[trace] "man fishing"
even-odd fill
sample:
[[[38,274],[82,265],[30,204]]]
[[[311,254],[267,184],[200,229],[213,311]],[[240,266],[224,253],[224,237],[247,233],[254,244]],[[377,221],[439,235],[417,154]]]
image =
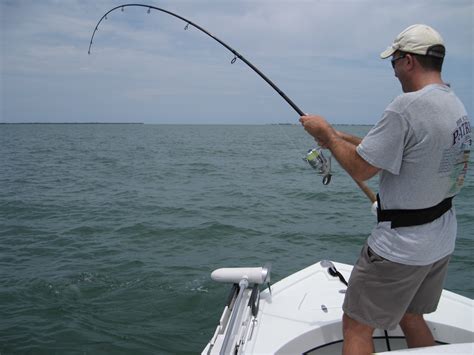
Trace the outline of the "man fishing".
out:
[[[401,32],[388,49],[381,53],[381,59],[390,57],[394,72],[404,92],[389,104],[378,123],[361,139],[336,130],[322,116],[308,115],[299,118],[305,129],[321,146],[328,148],[344,169],[357,181],[364,181],[380,174],[377,217],[377,223],[363,248],[351,275],[343,307],[343,331],[344,337],[343,354],[368,354],[374,352],[372,335],[375,328],[392,329],[400,324],[409,347],[420,347],[434,345],[434,338],[422,315],[435,311],[442,291],[450,256],[454,250],[457,228],[456,213],[451,201],[460,190],[466,174],[469,154],[472,143],[470,123],[464,106],[440,76],[445,52],[444,41],[438,32],[426,25],[413,25]]]

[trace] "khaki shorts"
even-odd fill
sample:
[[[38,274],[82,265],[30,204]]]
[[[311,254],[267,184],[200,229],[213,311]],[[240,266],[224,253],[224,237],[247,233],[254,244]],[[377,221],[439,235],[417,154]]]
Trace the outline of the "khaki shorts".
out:
[[[389,261],[377,255],[366,244],[363,248],[360,256],[351,274],[343,306],[344,312],[350,317],[362,323],[376,328],[390,330],[396,327],[405,313],[423,314],[435,312],[441,295],[450,257],[449,255],[432,264],[421,266],[405,265]]]

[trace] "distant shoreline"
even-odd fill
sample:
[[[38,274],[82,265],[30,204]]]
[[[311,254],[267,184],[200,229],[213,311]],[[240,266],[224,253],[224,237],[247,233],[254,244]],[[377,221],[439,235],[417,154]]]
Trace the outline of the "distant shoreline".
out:
[[[261,125],[284,126],[300,126],[299,123],[246,123],[241,124],[237,123],[227,123],[223,124],[215,123],[161,123],[129,122],[0,122],[0,125],[146,125],[203,125],[207,126],[218,125]],[[372,126],[375,124],[359,123],[334,123],[333,126]]]

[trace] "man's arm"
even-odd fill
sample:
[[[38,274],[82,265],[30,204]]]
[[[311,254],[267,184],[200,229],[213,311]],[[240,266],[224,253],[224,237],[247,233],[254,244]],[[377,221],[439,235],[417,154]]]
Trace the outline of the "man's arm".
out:
[[[336,131],[339,136],[346,141],[353,144],[353,145],[357,146],[361,143],[362,139],[362,138],[352,135],[349,134],[345,132],[340,131]]]
[[[326,148],[328,148],[339,163],[349,174],[355,181],[364,181],[369,179],[378,173],[380,169],[371,165],[360,156],[356,150],[357,145],[361,142],[360,138],[341,132],[336,131],[323,117],[307,115],[300,118],[300,121],[307,132],[311,135]]]
[[[371,165],[366,161],[357,153],[355,145],[337,136],[333,136],[328,140],[326,144],[328,148],[339,163],[356,181],[365,181],[371,178],[378,173],[380,169]]]
[[[348,133],[336,130],[335,129],[336,134],[341,138],[350,143],[355,145],[355,146],[359,145],[362,140],[362,138],[352,135],[348,134]],[[318,141],[317,143],[321,148],[328,149],[328,147],[322,142]]]

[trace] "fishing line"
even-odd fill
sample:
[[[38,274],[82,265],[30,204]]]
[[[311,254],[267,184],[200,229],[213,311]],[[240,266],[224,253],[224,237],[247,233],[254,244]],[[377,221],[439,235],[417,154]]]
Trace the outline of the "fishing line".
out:
[[[112,12],[119,9],[123,12],[126,7],[142,7],[147,9],[149,15],[152,9],[161,12],[165,13],[186,22],[185,30],[192,26],[213,39],[230,51],[234,56],[231,61],[231,65],[235,63],[237,59],[241,60],[265,81],[297,112],[299,116],[304,116],[306,115],[287,95],[256,67],[238,52],[220,39],[210,33],[202,27],[191,21],[173,12],[154,6],[142,4],[124,4],[115,7],[106,12],[97,23],[90,40],[88,54],[90,55],[93,42],[95,35],[98,30],[100,23]],[[319,175],[323,175],[323,184],[328,185],[331,179],[331,160],[325,157],[321,148],[316,148],[314,149],[310,149],[303,159],[309,163],[309,164]]]

